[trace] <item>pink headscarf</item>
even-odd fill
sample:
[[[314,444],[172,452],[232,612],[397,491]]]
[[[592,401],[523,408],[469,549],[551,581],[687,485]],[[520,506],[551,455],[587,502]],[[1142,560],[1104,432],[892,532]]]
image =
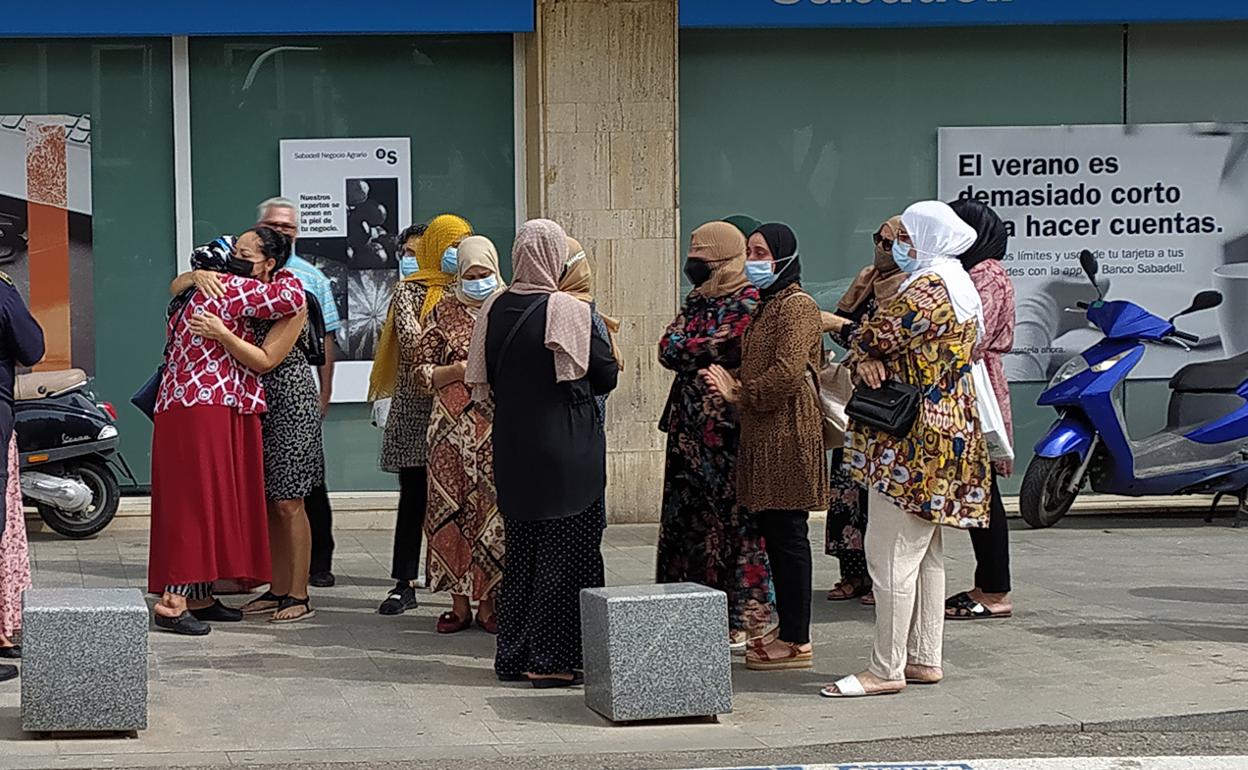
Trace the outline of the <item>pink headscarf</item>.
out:
[[[585,376],[588,369],[591,334],[590,306],[557,288],[568,257],[567,235],[556,222],[536,218],[525,223],[518,232],[513,247],[513,281],[508,290],[486,299],[474,328],[465,381],[470,386],[484,386],[489,382],[485,351],[490,311],[497,298],[507,293],[526,295],[545,294],[549,296],[546,312],[545,345],[555,356],[556,382],[577,380]]]

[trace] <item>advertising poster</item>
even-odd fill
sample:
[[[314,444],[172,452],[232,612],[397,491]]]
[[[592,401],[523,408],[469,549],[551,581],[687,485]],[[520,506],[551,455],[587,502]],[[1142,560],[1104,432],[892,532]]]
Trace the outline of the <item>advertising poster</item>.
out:
[[[298,205],[300,232],[294,251],[323,270],[331,281],[343,327],[338,336],[339,358],[335,371],[334,402],[365,402],[369,375],[379,333],[386,318],[391,292],[398,278],[398,233],[412,221],[409,138],[281,140],[280,145],[281,194]]]
[[[47,354],[34,369],[48,371],[78,367],[93,375],[95,371],[94,307],[91,182],[91,121],[89,115],[0,115],[0,269],[11,277],[44,330]]]
[[[1006,373],[1011,381],[1042,381],[1100,337],[1081,312],[1069,312],[1076,302],[1095,300],[1096,292],[1079,267],[1078,254],[1089,248],[1100,260],[1100,284],[1108,299],[1128,299],[1165,318],[1183,310],[1199,291],[1213,288],[1225,295],[1222,307],[1182,318],[1178,327],[1201,338],[1190,352],[1174,345],[1153,346],[1131,375],[1136,378],[1170,378],[1182,365],[1248,352],[1248,124],[1154,124],[940,129],[939,139],[939,198],[975,198],[994,208],[1012,232],[1004,264],[1013,279],[1017,297],[1015,350],[1005,358]]]

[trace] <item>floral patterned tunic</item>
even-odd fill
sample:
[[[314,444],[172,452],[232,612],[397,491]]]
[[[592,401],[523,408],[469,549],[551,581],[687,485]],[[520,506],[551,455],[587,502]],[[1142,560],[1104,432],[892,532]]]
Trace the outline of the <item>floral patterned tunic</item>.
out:
[[[493,401],[474,401],[468,387],[461,380],[439,389],[433,399],[428,431],[428,504],[424,531],[429,544],[428,569],[429,589],[468,596],[475,601],[493,599],[501,583],[504,559],[504,522],[498,508],[493,469]],[[432,393],[434,368],[467,360],[476,318],[454,294],[447,294],[437,304],[420,338],[414,362],[416,376],[422,389]]]
[[[853,352],[856,358],[870,357],[882,360],[893,378],[926,388],[918,419],[909,435],[901,439],[851,422],[846,439],[848,464],[856,481],[891,498],[902,510],[938,524],[962,528],[987,527],[990,474],[988,452],[979,424],[973,381],[968,375],[977,334],[977,322],[958,323],[942,279],[932,273],[918,278],[903,294],[881,308],[858,331]]]
[[[773,603],[769,563],[751,518],[737,502],[734,482],[740,429],[735,413],[707,388],[698,372],[714,363],[735,370],[740,364],[742,338],[759,304],[759,293],[754,287],[747,287],[726,298],[690,294],[681,313],[669,326],[659,344],[659,362],[676,374],[659,428],[667,433],[666,463],[656,572],[658,582],[694,582],[723,590],[728,594],[730,623],[733,629],[764,628],[771,620]]]
[[[415,368],[415,360],[422,329],[419,313],[428,291],[426,286],[415,281],[400,281],[393,291],[391,301],[399,348],[399,367],[389,415],[386,422],[380,454],[380,467],[386,472],[397,473],[406,468],[425,467],[427,460],[427,432],[431,410],[431,396],[419,385]]]
[[[978,339],[973,353],[975,360],[983,360],[1005,422],[1007,435],[1013,445],[1013,428],[1009,386],[1003,366],[1002,357],[1013,349],[1016,317],[1015,312],[1015,293],[1009,275],[998,260],[987,260],[976,265],[968,272],[981,297],[986,331],[982,339]],[[1013,470],[1013,461],[1002,461],[994,462],[995,471],[1001,476],[1010,476]]]

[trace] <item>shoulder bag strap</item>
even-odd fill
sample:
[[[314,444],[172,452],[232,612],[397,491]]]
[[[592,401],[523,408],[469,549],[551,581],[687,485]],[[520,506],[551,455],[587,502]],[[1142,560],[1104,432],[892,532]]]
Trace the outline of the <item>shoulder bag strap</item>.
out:
[[[503,343],[492,374],[494,379],[498,380],[498,374],[515,337],[523,325],[535,311],[546,304],[550,295],[542,295],[538,300],[526,308],[510,330]]]

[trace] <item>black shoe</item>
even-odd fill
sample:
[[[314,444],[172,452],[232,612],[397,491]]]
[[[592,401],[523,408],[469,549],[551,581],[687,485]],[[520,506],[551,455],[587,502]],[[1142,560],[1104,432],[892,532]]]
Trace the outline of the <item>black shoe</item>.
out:
[[[0,665],[0,682],[2,682],[17,678],[19,670],[16,666],[4,665]]]
[[[184,611],[178,618],[169,618],[155,613],[154,622],[156,628],[180,635],[195,636],[204,636],[211,632],[210,626],[197,618],[188,611]]]
[[[243,611],[225,606],[220,600],[216,600],[213,605],[201,609],[189,611],[197,620],[208,622],[241,622],[244,618]]]
[[[332,572],[327,570],[313,573],[309,577],[309,585],[320,588],[329,588],[335,586],[336,582],[336,578]]]
[[[400,615],[409,610],[416,609],[418,604],[414,588],[405,582],[399,582],[380,606],[378,611],[380,615],[393,616]]]
[[[15,646],[0,648],[0,659],[19,659],[22,657],[21,652],[22,649],[20,645],[13,645]]]

